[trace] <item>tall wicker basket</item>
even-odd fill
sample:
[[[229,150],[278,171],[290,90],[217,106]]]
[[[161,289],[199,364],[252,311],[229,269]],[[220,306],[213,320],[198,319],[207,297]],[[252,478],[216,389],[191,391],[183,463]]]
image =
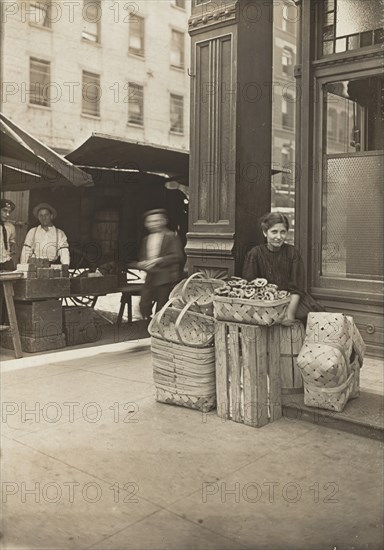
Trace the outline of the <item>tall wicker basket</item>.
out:
[[[216,404],[215,357],[214,340],[214,319],[199,313],[190,311],[190,304],[186,304],[181,310],[173,306],[179,304],[178,297],[173,297],[155,317],[150,324],[148,329],[152,337],[151,343],[153,370],[157,401],[209,412]]]

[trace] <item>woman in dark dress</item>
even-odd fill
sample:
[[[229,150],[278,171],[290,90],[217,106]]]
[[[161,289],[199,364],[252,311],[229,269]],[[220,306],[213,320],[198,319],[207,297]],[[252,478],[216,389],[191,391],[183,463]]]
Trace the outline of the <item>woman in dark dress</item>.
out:
[[[294,322],[295,317],[305,321],[309,310],[319,310],[315,302],[305,291],[305,280],[304,265],[299,250],[295,247],[285,242],[288,234],[289,224],[287,217],[280,213],[268,213],[261,220],[261,227],[267,242],[251,249],[247,254],[243,268],[243,277],[249,281],[258,278],[265,278],[269,283],[276,284],[280,290],[286,290],[290,292],[291,296],[290,302],[284,316],[279,322],[289,325]],[[313,307],[309,303],[313,300]],[[299,304],[301,307],[298,313]]]

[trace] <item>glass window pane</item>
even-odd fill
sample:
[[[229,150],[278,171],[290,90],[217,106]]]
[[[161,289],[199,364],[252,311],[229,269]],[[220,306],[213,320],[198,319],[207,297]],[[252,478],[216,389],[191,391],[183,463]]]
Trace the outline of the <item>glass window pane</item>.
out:
[[[335,41],[335,53],[338,53],[346,51],[346,38],[340,38]]]
[[[334,53],[334,45],[333,40],[329,40],[331,41],[325,41],[323,44],[323,55],[329,55]]]
[[[83,71],[82,98],[82,113],[85,114],[95,116],[100,116],[100,97],[101,93],[100,84],[100,76],[96,74],[85,71]]]
[[[30,86],[29,103],[37,105],[48,106],[50,105],[50,62],[34,58],[30,58]]]
[[[360,47],[360,35],[358,34],[354,35],[352,35],[348,37],[348,50],[352,50],[357,49]]]
[[[326,154],[348,153],[378,150],[383,149],[383,136],[381,118],[383,77],[372,77],[370,78],[341,81],[327,84],[325,88],[324,101],[327,128],[324,129],[325,149]],[[332,126],[334,118],[343,123],[343,140],[330,139],[336,136],[337,131]],[[339,138],[341,133],[338,131]]]
[[[384,4],[382,0],[337,0],[336,30],[336,36],[339,37],[362,32],[372,30],[382,26]]]
[[[382,207],[383,182],[382,173],[384,166],[384,157],[382,153],[373,155],[361,156],[335,157],[327,159],[325,180],[323,190],[323,210],[322,275],[340,278],[348,278],[368,280],[383,280],[384,247],[382,247],[384,222],[384,211]]]
[[[360,37],[360,46],[363,47],[369,46],[373,44],[373,35],[372,31],[367,32],[361,33]]]

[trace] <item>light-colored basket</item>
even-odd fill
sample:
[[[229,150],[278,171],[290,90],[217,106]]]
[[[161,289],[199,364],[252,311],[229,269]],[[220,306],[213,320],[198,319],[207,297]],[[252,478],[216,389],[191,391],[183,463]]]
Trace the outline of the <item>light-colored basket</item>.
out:
[[[214,301],[214,316],[216,320],[268,326],[273,325],[285,312],[290,301],[289,297],[276,300],[257,300],[238,298],[234,298],[215,296]]]
[[[162,340],[158,338],[152,337],[151,342],[153,373],[156,390],[156,400],[168,404],[173,404],[203,411],[208,411],[216,407],[215,355],[215,351],[213,347],[198,349]]]
[[[213,308],[214,290],[224,285],[224,281],[220,279],[206,277],[202,272],[197,272],[192,274],[189,278],[182,281],[173,289],[170,295],[170,298],[176,298],[180,304],[186,304],[192,302],[191,306],[191,310],[200,312],[207,315],[213,316]]]
[[[331,410],[338,412],[342,412],[348,400],[359,396],[360,367],[358,357],[351,364],[351,372],[346,381],[337,386],[329,387],[321,387],[313,385],[309,383],[304,383],[304,403],[306,406],[315,407]]]
[[[309,406],[319,407],[341,412],[349,398],[357,397],[359,393],[359,370],[363,361],[365,345],[352,317],[337,313],[309,313],[305,340],[298,357],[298,365],[301,370],[304,382],[304,403]]]
[[[192,347],[201,348],[212,346],[214,342],[214,321],[212,317],[190,310],[194,302],[189,302],[181,309],[174,307],[174,303],[179,303],[179,298],[175,297],[170,299],[158,313],[153,318],[148,327],[148,331],[150,335],[156,338],[160,338],[166,341],[181,344]]]

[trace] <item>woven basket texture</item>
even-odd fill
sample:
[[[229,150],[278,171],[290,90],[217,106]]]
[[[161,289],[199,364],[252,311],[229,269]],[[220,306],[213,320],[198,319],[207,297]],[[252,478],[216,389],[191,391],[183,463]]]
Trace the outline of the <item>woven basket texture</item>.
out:
[[[338,412],[342,412],[349,399],[359,397],[360,364],[357,357],[351,365],[351,373],[345,382],[333,388],[322,388],[306,383],[304,385],[304,403],[306,406],[322,408]]]
[[[277,300],[269,301],[254,300],[237,298],[221,297],[215,296],[214,303],[214,315],[216,320],[268,326],[273,325],[285,312],[290,301],[290,297]]]
[[[162,309],[155,315],[148,328],[150,335],[170,342],[177,343],[197,348],[202,347],[213,346],[214,342],[214,320],[212,317],[190,310],[191,303],[187,304],[181,309],[174,307],[174,302],[178,303],[178,298],[174,297],[168,301]]]
[[[153,372],[157,401],[169,404],[173,404],[199,410],[208,411],[216,406],[215,352],[214,348],[198,349],[168,342],[152,336],[151,343]]]
[[[213,306],[214,292],[215,288],[222,286],[224,281],[222,279],[208,278],[201,272],[196,272],[187,279],[185,279],[178,284],[172,291],[169,298],[177,298],[177,303],[181,305],[193,302],[190,309],[207,315],[213,316]]]
[[[304,401],[306,405],[329,409],[341,412],[349,398],[357,396],[359,389],[359,370],[363,361],[365,345],[352,317],[341,314],[320,312],[322,313],[309,313],[305,341],[299,354],[297,363],[301,371],[304,382]]]

